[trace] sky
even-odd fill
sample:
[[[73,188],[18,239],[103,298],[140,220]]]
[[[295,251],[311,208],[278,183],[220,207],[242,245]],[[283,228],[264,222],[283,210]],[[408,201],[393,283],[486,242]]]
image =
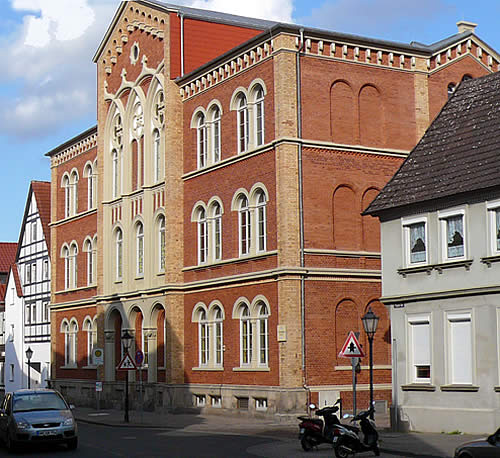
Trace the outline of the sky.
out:
[[[17,241],[24,211],[30,180],[50,180],[50,161],[44,154],[92,126],[96,124],[96,70],[92,58],[121,0],[0,0],[0,49],[5,57],[0,68],[0,152],[2,159],[0,170],[0,191],[3,222],[0,226],[0,241]],[[407,43],[414,41],[430,44],[457,33],[456,21],[465,20],[477,23],[476,35],[500,53],[500,34],[498,26],[500,0],[320,0],[255,0],[251,1],[219,0],[169,0],[172,3],[285,22],[292,22],[308,26]]]

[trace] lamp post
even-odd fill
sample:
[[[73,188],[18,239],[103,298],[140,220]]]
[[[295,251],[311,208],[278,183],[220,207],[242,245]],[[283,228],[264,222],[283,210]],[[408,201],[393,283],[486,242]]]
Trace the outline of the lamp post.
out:
[[[125,376],[125,398],[124,421],[129,424],[129,400],[128,377],[128,370]],[[127,355],[129,350],[131,341],[133,337],[126,329],[121,336],[122,343],[123,341],[124,354]]]
[[[31,366],[30,365],[30,361],[33,355],[33,351],[29,346],[25,353],[28,363],[28,389],[30,389],[30,370]]]
[[[369,342],[369,356],[370,390],[370,417],[373,421],[374,417],[373,400],[373,341],[378,325],[379,317],[374,314],[370,307],[365,315],[361,319],[363,323],[364,329],[367,335]]]

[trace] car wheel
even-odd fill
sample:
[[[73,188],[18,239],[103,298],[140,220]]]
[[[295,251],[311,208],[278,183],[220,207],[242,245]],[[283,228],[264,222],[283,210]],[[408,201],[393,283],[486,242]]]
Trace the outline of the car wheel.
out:
[[[18,448],[18,446],[16,442],[12,440],[9,433],[8,432],[6,436],[5,443],[6,447],[9,452],[16,452]]]
[[[74,450],[77,448],[78,444],[78,438],[76,437],[72,439],[71,439],[67,442],[67,446],[69,450]]]
[[[467,452],[461,452],[458,456],[458,458],[473,458],[472,455]]]

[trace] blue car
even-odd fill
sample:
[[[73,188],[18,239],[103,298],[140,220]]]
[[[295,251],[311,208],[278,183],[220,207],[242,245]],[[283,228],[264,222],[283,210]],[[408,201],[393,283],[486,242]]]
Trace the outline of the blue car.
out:
[[[500,458],[500,427],[496,432],[485,439],[474,440],[463,444],[456,448],[454,458]]]
[[[56,443],[65,443],[69,449],[76,449],[78,443],[77,426],[70,407],[58,391],[47,389],[26,390],[25,389],[6,394],[0,409],[0,438],[11,452],[23,444]]]

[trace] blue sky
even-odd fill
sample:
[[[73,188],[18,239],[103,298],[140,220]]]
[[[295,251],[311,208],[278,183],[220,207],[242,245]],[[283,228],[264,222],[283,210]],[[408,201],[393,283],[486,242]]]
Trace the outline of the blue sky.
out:
[[[0,241],[17,241],[30,180],[50,180],[50,165],[45,153],[77,134],[95,124],[95,70],[92,57],[118,5],[120,0],[1,0],[0,5],[0,43],[4,58],[0,73],[0,152],[3,158],[3,166],[0,170],[0,194],[2,198],[3,223],[0,227]],[[498,0],[372,0],[255,0],[248,2],[229,0],[170,0],[169,2],[251,16],[256,16],[366,36],[404,42],[417,41],[429,44],[456,33],[456,22],[463,19],[477,23],[476,34],[496,50],[500,52],[500,34],[498,30],[500,4]]]

